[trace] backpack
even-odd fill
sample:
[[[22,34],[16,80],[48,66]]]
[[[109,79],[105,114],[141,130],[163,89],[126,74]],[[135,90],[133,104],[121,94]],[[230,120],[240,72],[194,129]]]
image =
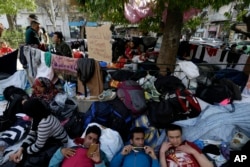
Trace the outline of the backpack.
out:
[[[164,94],[171,91],[176,90],[178,88],[185,88],[185,86],[180,79],[174,76],[161,76],[159,77],[158,77],[154,83],[155,87],[159,93]]]
[[[72,113],[76,110],[77,110],[77,103],[74,99],[70,97],[66,94],[58,93],[53,100],[49,103],[49,107],[53,115],[57,117],[60,121],[62,121],[66,119],[71,117]]]
[[[239,71],[234,69],[230,69],[226,68],[228,69],[223,69],[218,71],[215,73],[215,77],[216,79],[220,79],[225,78],[232,81],[234,83],[239,86],[241,91],[243,90],[246,84],[248,79],[248,75],[246,75],[246,73],[242,71]]]
[[[145,101],[144,91],[142,87],[135,81],[131,80],[121,82],[118,86],[117,93],[117,95],[129,110],[131,110],[132,114],[133,114],[137,115],[142,113],[147,107],[146,100]]]
[[[94,59],[86,58],[80,58],[79,60],[78,58],[77,65],[77,77],[78,75],[81,82],[82,82],[84,87],[85,97],[87,97],[87,88],[86,83],[93,77],[95,70],[95,61]]]
[[[22,107],[22,100],[27,99],[29,98],[28,94],[22,89],[14,86],[9,86],[4,89],[3,94],[4,97],[8,102],[4,112],[3,111],[3,115],[0,116],[0,131],[3,131],[8,129],[15,123],[16,119],[16,113],[21,113],[23,112]]]
[[[132,117],[129,111],[124,105],[118,98],[115,98],[114,100],[102,102],[96,101],[98,102],[93,102],[90,107],[86,113],[86,116],[84,124],[84,128],[85,130],[89,123],[94,122],[98,123],[104,126],[112,129],[117,131],[121,136],[124,142],[128,139],[129,131],[131,127],[132,121]]]
[[[224,84],[216,83],[215,82],[210,85],[206,86],[202,85],[199,85],[196,90],[196,96],[208,103],[211,104],[217,104],[221,102],[226,99],[229,99],[231,104],[233,97],[233,92],[228,86]]]
[[[189,118],[193,118],[198,116],[201,112],[201,108],[197,99],[196,98],[189,90],[177,88],[178,89],[170,91],[164,95],[166,97],[159,102],[150,101],[148,104],[148,116],[150,123],[154,126],[158,128],[166,128],[167,126],[175,121],[188,119]]]
[[[84,130],[84,123],[85,117],[85,113],[79,112],[78,110],[74,110],[71,116],[67,122],[65,123],[64,128],[66,131],[69,137],[72,139],[79,137],[83,134]]]
[[[177,88],[174,95],[172,95],[172,97],[168,99],[173,106],[179,111],[180,111],[181,119],[185,119],[197,117],[201,112],[201,108],[197,99],[188,89],[183,89]]]
[[[174,121],[178,119],[178,113],[171,103],[167,100],[161,100],[160,102],[154,101],[150,101],[148,104],[148,114],[147,112],[148,119],[150,123],[150,125],[160,129],[164,129],[165,128],[170,124],[174,122]]]

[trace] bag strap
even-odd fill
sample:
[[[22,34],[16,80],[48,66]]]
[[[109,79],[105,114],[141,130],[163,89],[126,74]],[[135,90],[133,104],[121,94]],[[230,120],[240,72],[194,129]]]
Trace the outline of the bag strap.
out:
[[[178,101],[180,104],[185,113],[188,112],[190,112],[188,107],[189,105],[189,101],[185,99],[187,98],[185,96],[181,96],[180,89],[176,89],[176,93]],[[186,101],[186,103],[183,102]]]
[[[201,109],[199,103],[197,99],[193,94],[188,91],[190,90],[184,89],[185,94],[189,96],[186,96],[187,102],[188,102],[187,105],[188,103],[187,107],[189,107],[191,105],[195,110],[200,111],[201,111]]]
[[[200,111],[201,109],[198,102],[197,98],[190,93],[187,89],[181,89],[183,90],[178,89],[176,90],[177,98],[178,100],[185,112],[190,112],[191,110],[190,106],[194,107],[195,110]],[[183,96],[181,95],[181,91],[184,91],[185,96]]]
[[[232,110],[228,112],[232,113],[235,112],[235,105],[232,103],[231,102]]]

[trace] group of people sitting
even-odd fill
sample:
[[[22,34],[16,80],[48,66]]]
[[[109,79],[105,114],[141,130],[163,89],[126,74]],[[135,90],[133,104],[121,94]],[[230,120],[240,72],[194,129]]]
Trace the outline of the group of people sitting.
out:
[[[156,154],[154,148],[145,144],[145,133],[143,127],[134,127],[130,132],[129,139],[120,150],[114,154],[113,158],[109,161],[100,147],[103,143],[100,142],[100,138],[102,134],[102,130],[96,125],[89,126],[85,131],[85,138],[74,138],[73,146],[69,146],[68,143],[69,138],[63,126],[57,117],[55,117],[47,106],[49,102],[53,99],[58,92],[51,81],[45,78],[40,77],[35,80],[33,87],[34,90],[31,97],[27,98],[22,98],[20,102],[23,113],[27,116],[25,119],[30,120],[31,124],[29,132],[18,150],[9,155],[7,162],[2,165],[3,167],[14,166],[20,167],[27,166],[56,167],[63,166],[78,167],[82,166],[87,167],[127,167],[131,166],[142,167],[151,167],[184,166],[192,166],[196,167],[200,166],[209,167],[214,165],[210,162],[196,145],[188,141],[183,140],[182,135],[182,129],[179,125],[170,124],[166,129],[167,141],[162,143],[159,154]],[[9,145],[3,142],[0,142],[0,152],[5,150]],[[38,157],[44,157],[39,159]]]
[[[43,153],[47,149],[53,149],[54,154],[39,162],[34,163],[35,166],[43,166],[56,167],[63,166],[78,167],[82,166],[87,167],[127,167],[131,166],[142,167],[150,167],[185,166],[200,166],[209,167],[214,165],[204,156],[199,148],[192,143],[182,140],[182,131],[180,126],[176,125],[170,125],[166,130],[168,141],[163,142],[160,151],[159,160],[152,147],[144,145],[144,139],[145,135],[144,128],[136,127],[131,131],[129,143],[122,148],[121,151],[117,152],[111,161],[109,163],[104,153],[100,149],[101,144],[99,141],[101,134],[101,129],[95,125],[88,127],[85,138],[80,138],[74,139],[75,146],[71,147],[66,147],[67,139],[67,135],[60,123],[54,116],[47,112],[45,107],[38,100],[32,99],[31,100],[25,101],[23,105],[26,114],[32,118],[32,126],[30,132],[17,152],[9,156],[9,162],[3,165],[3,167],[12,166],[29,166],[32,161],[32,157],[36,157]],[[97,145],[96,149],[89,153],[89,151],[92,145]]]
[[[40,22],[38,18],[35,14],[30,14],[28,18],[30,25],[26,27],[25,36],[25,44],[28,45],[35,47],[44,51],[49,51],[55,53],[55,54],[64,56],[69,57],[74,57],[74,53],[71,48],[64,40],[65,40],[63,35],[62,32],[56,31],[53,34],[52,39],[52,43],[49,42],[49,37],[44,27],[42,27]],[[11,47],[7,45],[6,41],[1,40],[3,41],[0,41],[0,57],[9,53],[13,51]]]
[[[40,49],[46,51],[51,50],[55,53],[59,55],[67,56],[68,57],[72,57],[72,51],[70,47],[64,40],[64,38],[62,32],[57,31],[53,33],[53,35],[52,40],[55,45],[52,50],[51,44],[50,46],[49,44],[49,38],[47,33],[45,29],[41,26],[40,25],[40,21],[39,21],[37,16],[33,14],[30,14],[28,18],[30,24],[31,25],[26,28],[25,37],[25,43],[28,45],[35,45]]]

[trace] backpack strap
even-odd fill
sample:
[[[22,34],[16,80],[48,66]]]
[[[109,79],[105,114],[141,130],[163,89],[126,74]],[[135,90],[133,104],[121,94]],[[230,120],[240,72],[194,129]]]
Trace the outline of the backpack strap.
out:
[[[177,98],[178,100],[185,113],[190,113],[192,110],[191,105],[196,111],[200,111],[201,110],[198,101],[195,96],[194,96],[186,89],[181,89],[183,90],[178,89],[176,90]],[[184,94],[184,96],[180,94],[182,90]]]

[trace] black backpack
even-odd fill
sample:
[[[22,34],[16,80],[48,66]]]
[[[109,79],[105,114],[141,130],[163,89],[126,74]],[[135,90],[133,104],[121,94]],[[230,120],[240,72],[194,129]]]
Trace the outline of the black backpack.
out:
[[[69,137],[72,139],[79,137],[81,137],[81,135],[82,135],[84,131],[84,127],[85,113],[79,112],[78,110],[74,110],[71,116],[67,122],[64,126],[64,128],[66,131]]]
[[[171,101],[164,100],[159,101],[161,102],[151,101],[148,104],[148,111],[147,115],[151,126],[162,129],[168,127],[166,126],[170,124],[173,122],[177,119],[177,113],[175,109],[171,103],[169,102]]]
[[[207,85],[202,85],[202,84],[197,87],[196,92],[196,96],[205,101],[211,104],[215,104],[219,103],[223,100],[226,99],[230,99],[230,102],[231,104],[234,99],[237,99],[237,97],[235,97],[239,95],[234,95],[234,89],[228,85],[224,79],[222,81],[216,80],[213,81],[211,85],[205,86]]]
[[[85,121],[84,125],[84,129],[86,129],[87,125],[92,122],[95,122],[112,129],[117,131],[121,136],[123,140],[123,141],[127,141],[129,133],[129,131],[132,125],[132,116],[129,111],[123,103],[122,101],[117,98],[114,98],[116,99],[110,101],[102,102],[97,101],[92,103],[89,109],[86,113]]]
[[[159,93],[163,94],[163,95],[169,92],[176,90],[177,88],[181,88],[181,89],[185,88],[185,87],[181,80],[178,78],[174,76],[159,76],[155,82],[154,83],[155,87]]]
[[[192,118],[196,117],[200,114],[201,110],[199,103],[195,96],[188,90],[186,89],[184,85],[180,79],[174,76],[165,76],[161,77],[158,77],[154,84],[157,90],[157,91],[161,93],[161,101],[159,102],[150,101],[148,104],[148,116],[150,123],[154,126],[158,128],[165,128],[171,123],[175,121],[189,119],[187,118]]]
[[[169,124],[175,122],[173,121],[183,120],[196,117],[201,113],[201,109],[198,101],[194,95],[189,91],[186,89],[178,89],[171,91],[166,94],[166,98],[161,100],[160,102],[150,101],[148,104],[148,118],[152,126],[154,126],[157,128],[166,128]]]
[[[22,89],[14,86],[9,86],[8,88],[7,86],[3,92],[4,97],[8,102],[4,112],[3,111],[3,115],[0,116],[0,131],[3,131],[10,128],[15,122],[16,120],[16,113],[22,113],[23,111],[22,104],[22,100],[27,99],[29,98],[28,94]]]

